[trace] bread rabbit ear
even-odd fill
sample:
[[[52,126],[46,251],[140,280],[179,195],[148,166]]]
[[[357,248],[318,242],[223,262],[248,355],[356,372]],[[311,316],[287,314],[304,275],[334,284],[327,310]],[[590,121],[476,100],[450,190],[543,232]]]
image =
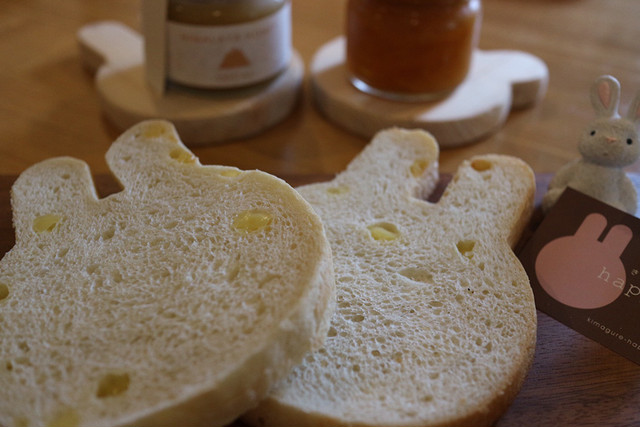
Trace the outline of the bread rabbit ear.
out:
[[[428,196],[435,186],[437,182],[439,147],[431,135],[421,130],[411,130],[394,128],[378,132],[367,146],[333,182],[337,185],[356,186],[362,193],[373,194],[383,200],[392,197],[415,197],[422,198]]]
[[[487,228],[493,230],[494,234],[503,237],[513,248],[522,229],[534,202],[535,186],[535,177],[533,172],[527,164],[519,159],[503,155],[492,154],[474,157],[462,163],[446,189],[438,204],[440,209],[455,211],[457,216],[467,218],[474,228]]]
[[[640,123],[640,89],[636,94],[636,95],[629,108],[628,115],[627,113],[627,118],[631,121],[636,123]]]
[[[591,101],[594,109],[598,117],[613,117],[617,115],[620,97],[620,85],[617,79],[608,75],[604,75],[597,79],[592,86],[591,91]]]
[[[12,187],[11,194],[12,211],[14,216],[13,220],[17,242],[35,232],[52,231],[58,224],[66,218],[75,215],[91,203],[96,203],[98,199],[88,166],[82,161],[67,157],[61,157],[47,160],[34,165],[22,173]]]
[[[108,165],[127,192],[143,192],[161,182],[170,182],[165,178],[169,175],[175,175],[176,168],[186,164],[190,166],[200,165],[198,159],[181,142],[174,126],[170,122],[159,120],[151,120],[141,122],[124,132],[112,145],[108,151],[106,157]]]

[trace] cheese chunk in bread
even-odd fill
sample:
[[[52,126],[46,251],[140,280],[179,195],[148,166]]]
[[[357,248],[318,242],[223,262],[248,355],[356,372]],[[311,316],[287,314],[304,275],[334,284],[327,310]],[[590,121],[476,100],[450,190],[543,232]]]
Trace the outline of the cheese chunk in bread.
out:
[[[86,163],[70,158],[55,158],[35,165],[21,174],[11,190],[16,243],[0,262],[0,426],[9,427],[222,426],[259,402],[272,384],[324,341],[333,307],[334,289],[331,253],[322,223],[306,201],[284,181],[262,172],[219,166],[204,166],[180,141],[172,125],[163,121],[147,121],[128,129],[109,149],[106,160],[125,189],[99,200]]]
[[[498,155],[486,155],[463,162],[437,204],[421,200],[437,183],[438,144],[426,132],[395,129],[380,132],[358,157],[333,181],[305,186],[298,189],[323,219],[332,246],[337,288],[337,306],[324,348],[307,356],[303,364],[274,388],[267,399],[243,418],[253,426],[382,426],[489,426],[502,413],[518,391],[533,359],[536,334],[536,314],[528,277],[512,250],[532,211],[535,182],[531,169],[519,159]]]

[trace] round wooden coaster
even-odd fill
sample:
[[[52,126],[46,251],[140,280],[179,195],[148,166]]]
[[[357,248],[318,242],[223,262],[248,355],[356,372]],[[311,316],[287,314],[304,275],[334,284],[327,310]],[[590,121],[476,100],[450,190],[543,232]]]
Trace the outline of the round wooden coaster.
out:
[[[394,126],[425,129],[435,137],[441,147],[453,147],[473,142],[499,129],[506,119],[510,109],[528,107],[539,101],[547,90],[548,70],[544,62],[531,54],[517,51],[475,51],[471,69],[465,81],[446,98],[431,102],[404,102],[388,100],[359,91],[349,82],[345,62],[345,41],[342,36],[323,45],[314,56],[310,69],[313,94],[317,107],[328,119],[356,134],[369,138],[382,129]]]
[[[172,121],[185,145],[193,146],[218,143],[257,134],[283,120],[294,108],[298,99],[304,73],[304,63],[296,51],[289,67],[272,80],[246,88],[230,90],[200,90],[170,85],[162,96],[155,94],[145,79],[143,41],[139,34],[118,22],[101,22],[83,27],[78,34],[81,55],[85,66],[96,71],[95,82],[105,115],[117,127],[124,130],[144,119],[160,118]]]

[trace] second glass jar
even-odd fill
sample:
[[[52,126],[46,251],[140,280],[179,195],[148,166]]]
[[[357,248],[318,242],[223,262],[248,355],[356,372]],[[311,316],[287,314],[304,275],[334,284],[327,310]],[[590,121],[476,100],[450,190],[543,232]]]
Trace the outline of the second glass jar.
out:
[[[346,54],[347,66],[352,84],[362,91],[394,100],[425,101],[441,98],[453,91],[466,77],[470,68],[473,51],[477,46],[481,21],[481,0],[349,0],[347,4],[346,43]]]

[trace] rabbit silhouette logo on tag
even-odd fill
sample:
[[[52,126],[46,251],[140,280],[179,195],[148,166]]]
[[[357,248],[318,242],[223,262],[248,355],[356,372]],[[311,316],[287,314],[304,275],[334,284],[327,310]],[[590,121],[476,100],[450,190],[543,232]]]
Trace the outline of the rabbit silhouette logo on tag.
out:
[[[525,245],[519,256],[529,275],[538,308],[571,328],[619,353],[640,365],[640,264],[640,220],[635,217],[568,187]]]
[[[603,307],[614,302],[622,294],[626,278],[625,268],[619,256],[632,238],[632,232],[629,227],[619,224],[612,227],[601,242],[599,238],[607,225],[607,220],[602,214],[592,213],[587,216],[579,227],[575,234],[558,238],[545,245],[539,253],[535,262],[535,272],[539,283],[546,293],[561,303],[575,308],[592,309]]]

